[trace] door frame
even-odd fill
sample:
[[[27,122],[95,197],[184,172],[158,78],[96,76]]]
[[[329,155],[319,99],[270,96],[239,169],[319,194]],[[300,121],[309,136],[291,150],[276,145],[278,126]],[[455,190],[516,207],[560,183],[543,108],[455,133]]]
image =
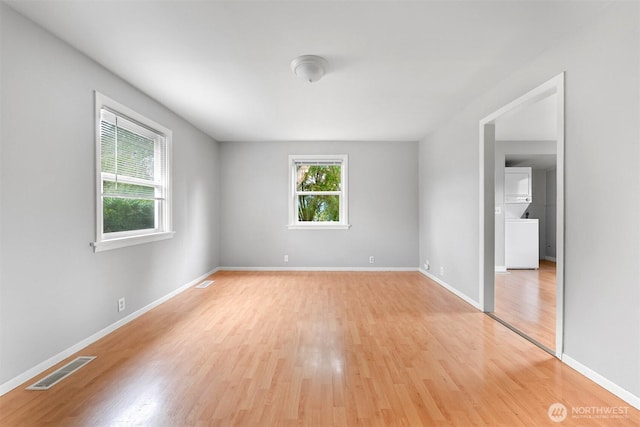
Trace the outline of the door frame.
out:
[[[507,113],[521,107],[532,104],[552,94],[556,94],[557,122],[557,180],[556,245],[556,335],[555,356],[562,360],[563,348],[564,289],[564,183],[565,109],[565,73],[562,72],[480,120],[479,125],[479,226],[479,306],[483,312],[490,313],[494,311],[495,305],[495,166],[495,121]]]

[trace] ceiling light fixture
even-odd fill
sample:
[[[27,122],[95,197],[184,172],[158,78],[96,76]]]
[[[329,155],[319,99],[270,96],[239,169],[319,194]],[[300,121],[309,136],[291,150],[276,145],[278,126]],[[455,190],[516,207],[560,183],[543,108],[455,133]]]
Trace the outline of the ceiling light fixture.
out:
[[[310,83],[316,82],[322,78],[326,73],[328,69],[328,62],[322,57],[314,55],[303,55],[292,60],[291,65],[292,70],[295,75]]]

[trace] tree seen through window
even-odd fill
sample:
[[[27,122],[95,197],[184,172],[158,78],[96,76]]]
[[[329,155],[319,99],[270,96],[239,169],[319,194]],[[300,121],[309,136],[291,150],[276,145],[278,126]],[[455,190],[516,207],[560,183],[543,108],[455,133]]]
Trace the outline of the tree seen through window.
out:
[[[297,180],[296,189],[298,193],[298,221],[323,222],[336,222],[340,220],[340,198],[339,194],[330,194],[341,191],[341,165],[317,165],[299,164],[296,169],[297,173]]]

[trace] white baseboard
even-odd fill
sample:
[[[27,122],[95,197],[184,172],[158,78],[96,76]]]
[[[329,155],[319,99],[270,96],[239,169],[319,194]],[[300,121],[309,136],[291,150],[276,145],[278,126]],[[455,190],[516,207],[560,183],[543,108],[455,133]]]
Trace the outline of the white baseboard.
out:
[[[562,361],[567,365],[618,397],[637,409],[640,410],[640,397],[635,395],[584,365],[564,353],[562,356]]]
[[[555,257],[546,256],[543,258],[547,261],[554,262],[556,262],[556,258]]]
[[[410,272],[418,271],[418,269],[414,267],[284,267],[280,266],[274,267],[235,267],[228,266],[224,267],[220,267],[219,270],[224,271],[321,271],[325,272],[336,271],[359,271],[382,272],[387,271]]]
[[[439,278],[433,275],[427,271],[423,269],[419,269],[419,272],[438,284],[447,290],[471,305],[478,310],[482,311],[480,307],[479,303],[473,300],[458,290],[454,288]]]
[[[495,273],[507,273],[507,269],[506,266],[495,266]]]
[[[119,328],[189,288],[197,284],[205,278],[219,270],[220,269],[216,268],[206,273],[153,302],[86,338],[74,345],[55,355],[8,381],[0,385],[0,396],[1,396],[33,378],[72,355],[109,334]]]

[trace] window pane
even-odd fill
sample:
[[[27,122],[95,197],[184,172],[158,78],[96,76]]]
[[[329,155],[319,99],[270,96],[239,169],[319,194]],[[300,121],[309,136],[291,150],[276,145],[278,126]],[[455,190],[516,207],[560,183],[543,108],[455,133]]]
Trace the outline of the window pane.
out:
[[[122,127],[117,127],[113,124],[103,120],[101,123],[101,171],[136,178],[151,180],[155,180],[155,140],[142,136]]]
[[[117,174],[140,179],[154,180],[154,140],[141,136],[130,131],[119,127],[117,138]]]
[[[296,164],[297,180],[296,187],[298,191],[340,191],[341,187],[341,165],[316,165]]]
[[[105,181],[103,183],[103,195],[108,196],[116,196],[132,198],[148,199],[153,200],[155,195],[155,191],[154,187],[139,185],[127,184],[111,181]]]
[[[332,221],[336,222],[340,220],[339,215],[339,195],[324,195],[320,196],[308,195],[298,196],[298,221],[311,221],[315,222],[322,221]]]
[[[155,201],[151,200],[110,197],[103,197],[103,232],[106,233],[144,229],[151,229],[155,228]]]

